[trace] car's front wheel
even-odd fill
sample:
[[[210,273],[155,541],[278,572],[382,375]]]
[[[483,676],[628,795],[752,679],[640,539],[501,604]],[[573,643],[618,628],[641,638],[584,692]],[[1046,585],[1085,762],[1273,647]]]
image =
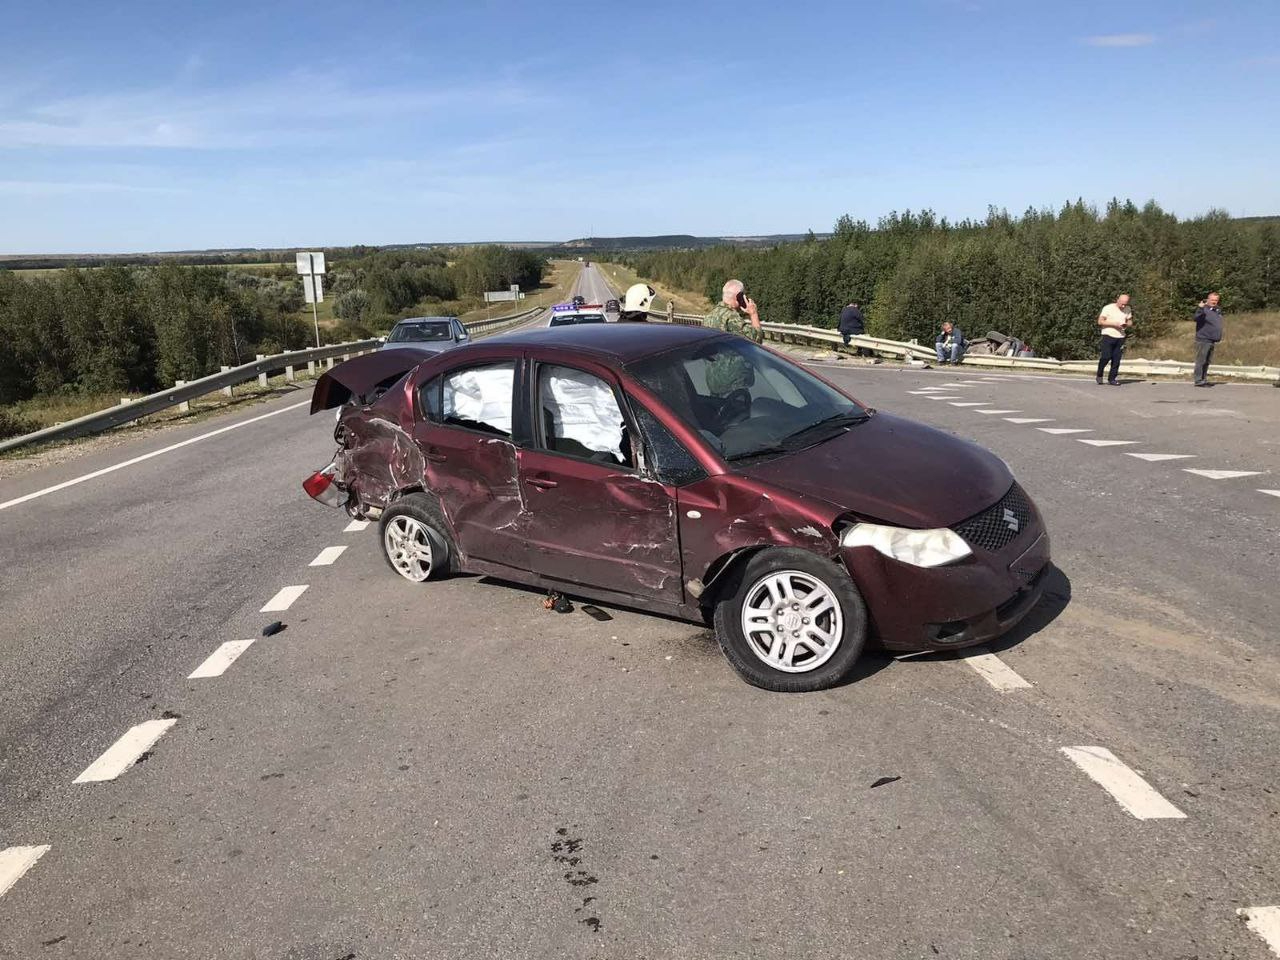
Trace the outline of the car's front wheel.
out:
[[[744,680],[756,686],[779,692],[806,692],[828,688],[847,676],[862,651],[867,635],[867,613],[863,599],[845,569],[835,562],[799,548],[772,548],[753,555],[730,584],[715,609],[715,632],[723,653]]]
[[[451,554],[447,537],[434,504],[421,495],[411,494],[394,502],[383,511],[379,527],[384,556],[391,568],[407,580],[421,582],[443,575],[450,567]]]

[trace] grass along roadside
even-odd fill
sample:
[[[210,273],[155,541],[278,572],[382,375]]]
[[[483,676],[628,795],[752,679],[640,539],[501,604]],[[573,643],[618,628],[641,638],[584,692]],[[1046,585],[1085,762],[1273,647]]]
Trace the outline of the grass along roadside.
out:
[[[646,282],[655,288],[658,294],[652,309],[664,312],[668,302],[674,302],[676,313],[707,314],[713,305],[707,298],[695,292],[670,288],[639,276],[630,268],[620,264],[609,262],[599,262],[599,267],[621,297],[629,286],[639,282]]]
[[[1224,318],[1224,337],[1214,354],[1212,367],[1237,365],[1250,366],[1280,366],[1280,311],[1259,311],[1234,315],[1227,313]],[[1125,350],[1131,357],[1155,360],[1175,360],[1194,363],[1196,351],[1194,321],[1177,321],[1169,335],[1153,340],[1137,340]]]
[[[527,292],[523,300],[511,303],[496,303],[488,306],[480,305],[458,315],[464,323],[474,322],[524,311],[540,306],[547,306],[567,300],[571,289],[582,269],[582,264],[575,260],[551,260],[549,271],[536,291]]]

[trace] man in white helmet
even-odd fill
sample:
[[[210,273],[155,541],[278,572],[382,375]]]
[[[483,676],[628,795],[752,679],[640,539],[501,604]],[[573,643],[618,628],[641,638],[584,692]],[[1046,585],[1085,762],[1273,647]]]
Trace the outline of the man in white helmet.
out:
[[[619,317],[619,322],[648,322],[648,311],[657,293],[653,287],[643,283],[637,283],[628,288],[624,296]]]

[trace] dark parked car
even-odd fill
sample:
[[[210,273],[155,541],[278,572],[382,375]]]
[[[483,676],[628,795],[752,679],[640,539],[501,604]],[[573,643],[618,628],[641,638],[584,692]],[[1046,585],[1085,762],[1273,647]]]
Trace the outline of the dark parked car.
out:
[[[393,328],[380,350],[393,349],[408,349],[424,353],[438,353],[470,340],[465,326],[455,317],[418,317],[401,320]]]
[[[616,299],[610,298],[605,301],[604,306],[605,312],[615,314],[620,313],[620,302]]]
[[[1036,507],[999,458],[974,444],[906,419],[869,409],[808,370],[744,338],[701,328],[591,324],[501,336],[423,361],[375,353],[339,365],[317,382],[311,412],[347,403],[355,395],[386,391],[370,405],[350,404],[338,421],[336,459],[303,484],[309,494],[361,517],[380,517],[380,544],[392,569],[414,583],[458,571],[480,573],[697,621],[711,620],[726,657],[747,681],[773,690],[800,691],[830,687],[848,673],[868,640],[901,650],[952,649],[991,639],[1012,627],[1036,604],[1049,560],[1049,540]]]

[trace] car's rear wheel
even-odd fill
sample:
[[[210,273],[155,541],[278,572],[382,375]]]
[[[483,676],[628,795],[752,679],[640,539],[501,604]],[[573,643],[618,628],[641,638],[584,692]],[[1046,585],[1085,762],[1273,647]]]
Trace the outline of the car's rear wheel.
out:
[[[383,511],[379,528],[384,557],[394,571],[411,582],[421,582],[444,575],[450,568],[451,550],[438,513],[433,502],[420,494],[411,494],[394,502]]]
[[[715,611],[715,631],[723,653],[744,680],[756,686],[779,692],[805,692],[828,688],[848,675],[866,642],[867,616],[863,599],[842,565],[804,550],[777,547],[753,555],[728,585]]]

